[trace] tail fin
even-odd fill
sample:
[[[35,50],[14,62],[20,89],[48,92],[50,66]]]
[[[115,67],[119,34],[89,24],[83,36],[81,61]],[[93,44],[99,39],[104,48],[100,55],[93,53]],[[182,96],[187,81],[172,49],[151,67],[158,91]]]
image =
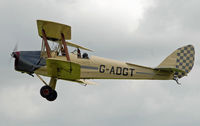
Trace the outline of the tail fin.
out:
[[[183,78],[182,77],[187,75],[191,70],[193,66],[194,62],[195,51],[193,46],[192,45],[189,45],[179,48],[176,50],[170,55],[156,68],[154,69],[167,70],[172,70],[174,72],[174,76],[179,78]]]

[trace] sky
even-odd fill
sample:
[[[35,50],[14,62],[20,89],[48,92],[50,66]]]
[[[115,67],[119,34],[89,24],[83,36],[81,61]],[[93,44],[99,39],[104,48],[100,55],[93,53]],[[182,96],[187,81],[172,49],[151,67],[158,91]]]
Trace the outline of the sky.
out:
[[[198,77],[200,73],[200,61],[199,56],[200,44],[199,40],[200,28],[200,9],[199,7],[200,1],[196,0],[184,1],[186,0],[100,0],[18,0],[0,0],[0,13],[1,17],[0,24],[0,29],[1,43],[0,50],[1,64],[0,68],[1,72],[0,82],[0,125],[13,126],[19,125],[22,126],[52,126],[56,125],[89,126],[119,126],[123,125],[130,126],[134,125],[141,126],[178,126],[176,125],[186,126],[191,125],[196,126],[200,126],[200,87]],[[19,50],[40,50],[41,46],[41,39],[38,35],[37,31],[36,22],[38,19],[54,21],[72,26],[72,42],[89,48],[96,51],[89,55],[95,55],[152,67],[156,67],[171,53],[178,48],[190,44],[194,45],[196,51],[194,67],[187,77],[180,79],[181,85],[177,85],[175,81],[141,80],[92,80],[99,84],[85,87],[75,83],[59,80],[56,89],[58,93],[58,98],[53,102],[48,102],[40,96],[39,91],[43,84],[38,78],[23,74],[15,71],[13,66],[14,60],[9,56],[17,43]],[[44,79],[49,82],[49,77]]]

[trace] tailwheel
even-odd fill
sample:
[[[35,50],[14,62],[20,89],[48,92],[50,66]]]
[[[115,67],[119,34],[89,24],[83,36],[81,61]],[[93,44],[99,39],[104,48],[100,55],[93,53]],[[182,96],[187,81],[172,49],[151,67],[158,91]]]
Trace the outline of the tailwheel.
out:
[[[57,97],[57,92],[51,88],[52,87],[45,85],[47,86],[43,86],[40,90],[40,93],[42,97],[47,99],[49,101],[54,101]]]

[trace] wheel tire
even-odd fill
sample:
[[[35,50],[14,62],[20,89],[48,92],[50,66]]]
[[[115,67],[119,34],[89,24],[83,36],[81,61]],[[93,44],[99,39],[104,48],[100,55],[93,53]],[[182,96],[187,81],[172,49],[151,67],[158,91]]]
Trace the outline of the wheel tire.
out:
[[[49,101],[54,101],[57,97],[57,92],[54,90],[52,90],[49,96],[45,98]]]
[[[46,98],[50,96],[52,91],[52,88],[48,86],[43,86],[40,90],[40,95],[44,98]]]

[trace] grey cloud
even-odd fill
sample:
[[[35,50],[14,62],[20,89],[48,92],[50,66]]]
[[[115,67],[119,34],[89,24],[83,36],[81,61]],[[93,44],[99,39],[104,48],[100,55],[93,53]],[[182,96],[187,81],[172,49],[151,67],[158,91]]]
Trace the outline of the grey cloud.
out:
[[[156,0],[157,5],[155,8],[149,9],[146,13],[146,17],[145,15],[144,20],[141,21],[140,27],[138,31],[147,35],[148,33],[150,37],[156,37],[156,36],[160,37],[160,36],[164,37],[164,36],[168,37],[170,36],[174,38],[179,37],[183,37],[185,38],[184,34],[186,34],[193,35],[190,33],[198,33],[198,27],[199,27],[198,23],[199,17],[197,13],[199,12],[199,8],[198,7],[199,1],[195,0],[189,1],[180,1],[182,0],[175,1],[169,0],[171,1],[162,1]],[[167,40],[169,39],[171,38],[167,38]]]

